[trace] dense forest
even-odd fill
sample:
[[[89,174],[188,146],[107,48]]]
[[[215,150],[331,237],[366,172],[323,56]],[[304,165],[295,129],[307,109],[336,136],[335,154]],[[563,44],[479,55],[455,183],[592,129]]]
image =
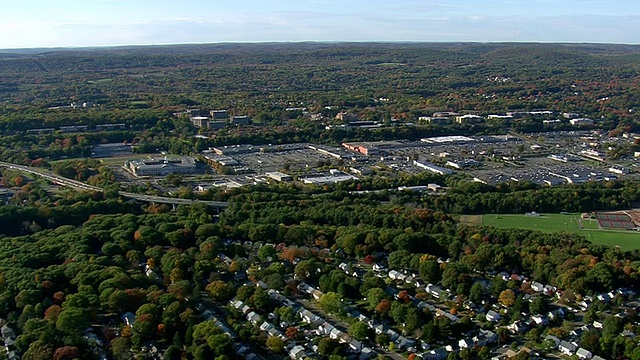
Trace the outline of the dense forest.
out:
[[[328,300],[333,297],[354,301],[367,297],[358,310],[434,345],[468,332],[472,327],[469,318],[455,325],[418,308],[401,296],[394,298],[386,293],[388,284],[369,273],[362,282],[336,270],[336,263],[356,258],[365,263],[386,262],[391,269],[415,271],[422,279],[449,288],[458,300],[447,304],[464,315],[463,299],[505,303],[513,320],[526,311],[539,312],[550,309],[550,302],[539,297],[532,303],[523,300],[531,290],[485,275],[500,272],[525,274],[535,281],[563,288],[563,302],[569,306],[581,297],[616,288],[635,286],[640,276],[640,253],[593,245],[575,234],[544,234],[539,232],[460,226],[444,212],[380,202],[360,197],[314,196],[310,194],[253,189],[230,197],[231,206],[215,222],[212,211],[204,206],[179,207],[175,213],[165,206],[142,205],[93,193],[64,192],[54,196],[42,191],[39,183],[31,183],[23,189],[22,204],[0,207],[0,299],[0,316],[17,335],[14,347],[26,359],[91,359],[104,352],[115,359],[142,358],[151,344],[162,350],[166,359],[234,358],[231,339],[198,310],[203,302],[228,314],[227,321],[241,339],[262,352],[278,353],[284,346],[243,321],[226,302],[235,298],[260,311],[271,311],[293,325],[298,322],[288,308],[278,306],[261,287],[249,286],[242,274],[248,273],[250,280],[297,298],[301,281],[318,286],[328,297],[318,303],[325,311],[339,315],[346,311]],[[635,348],[610,330],[592,339],[593,351],[637,358]],[[543,334],[567,334],[571,321],[534,329],[526,338],[533,343],[543,340]],[[366,328],[349,332],[370,342],[384,344],[390,340],[372,336]],[[635,329],[631,316],[606,327]],[[479,348],[466,355],[487,358],[489,351]],[[294,325],[288,341],[301,340]],[[121,316],[130,312],[136,319],[128,324]],[[586,315],[598,320],[600,314],[594,310]],[[343,354],[344,349],[336,345],[335,355]],[[505,342],[512,336],[499,331]],[[105,345],[96,347],[94,337]],[[443,266],[435,259],[448,259]],[[613,305],[599,304],[603,310]]]

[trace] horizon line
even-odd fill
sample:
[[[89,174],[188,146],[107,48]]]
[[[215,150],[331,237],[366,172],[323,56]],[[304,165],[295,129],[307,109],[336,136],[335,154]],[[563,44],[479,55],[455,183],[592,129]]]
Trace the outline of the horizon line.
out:
[[[231,41],[209,42],[189,42],[167,43],[131,44],[95,45],[42,46],[9,48],[0,48],[0,52],[17,52],[21,51],[54,50],[80,50],[141,47],[165,47],[178,46],[201,45],[256,45],[279,44],[388,44],[528,44],[557,45],[599,45],[622,46],[640,46],[640,43],[604,42],[572,41],[543,41],[527,40],[499,41],[443,40],[360,40],[356,41],[352,40],[299,40],[295,41],[281,40],[273,41]]]

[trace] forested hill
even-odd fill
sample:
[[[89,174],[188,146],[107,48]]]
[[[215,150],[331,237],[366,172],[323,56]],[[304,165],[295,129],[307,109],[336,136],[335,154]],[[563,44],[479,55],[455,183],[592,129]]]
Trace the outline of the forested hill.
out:
[[[601,96],[615,95],[631,89],[639,69],[640,47],[629,45],[499,43],[492,44],[456,43],[265,43],[261,44],[219,44],[68,49],[0,50],[0,75],[3,79],[0,89],[0,103],[10,105],[29,104],[48,106],[63,104],[74,98],[100,102],[103,106],[116,107],[126,106],[128,101],[148,101],[151,108],[165,108],[178,105],[197,106],[255,106],[264,100],[263,96],[276,93],[298,101],[314,100],[324,104],[371,105],[360,100],[381,97],[401,97],[409,103],[397,110],[407,111],[407,106],[428,96],[430,106],[441,108],[463,108],[481,111],[502,111],[506,108],[539,108],[556,105],[573,96],[572,105],[590,104]],[[615,100],[612,106],[597,110],[608,113],[613,109],[633,106],[638,98],[632,93],[627,93],[624,98]],[[243,96],[255,97],[257,101],[241,101],[237,99],[239,90]],[[211,91],[218,93],[214,100],[210,95]]]

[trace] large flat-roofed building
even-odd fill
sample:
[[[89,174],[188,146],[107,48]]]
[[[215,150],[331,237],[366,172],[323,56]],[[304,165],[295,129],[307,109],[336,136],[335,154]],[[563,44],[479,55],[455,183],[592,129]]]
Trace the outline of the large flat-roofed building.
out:
[[[460,114],[456,112],[447,111],[443,111],[441,112],[434,112],[432,116],[435,117],[450,117],[459,116]]]
[[[439,137],[424,138],[420,141],[427,143],[441,145],[450,144],[454,144],[469,143],[477,141],[472,138],[464,136],[443,136]]]
[[[251,119],[247,116],[234,116],[230,118],[230,123],[234,125],[250,125],[251,123]]]
[[[575,118],[569,120],[570,124],[574,126],[591,125],[595,124],[594,123],[594,120],[589,118]]]
[[[330,184],[352,180],[358,180],[358,178],[352,175],[344,173],[336,169],[332,169],[329,174],[325,175],[313,175],[300,178],[306,184],[317,184],[315,185]]]
[[[70,126],[60,126],[60,131],[65,133],[78,132],[84,132],[88,131],[88,125],[74,125]]]
[[[123,123],[120,123],[116,124],[100,124],[96,125],[96,130],[99,131],[103,131],[118,130],[125,129],[125,124]]]
[[[260,147],[248,144],[240,144],[238,145],[231,145],[216,147],[210,149],[218,155],[233,155],[260,152]]]
[[[106,144],[101,144],[93,146],[92,149],[91,157],[95,158],[110,157],[116,156],[131,155],[133,152],[133,145],[125,143],[110,143]]]
[[[477,115],[467,114],[468,115],[456,116],[455,119],[456,123],[463,124],[475,124],[480,123],[483,121],[482,117],[481,117]]]
[[[186,157],[178,159],[161,159],[141,160],[127,161],[124,166],[135,175],[138,176],[165,176],[169,174],[192,174],[196,172],[196,168],[195,159],[191,157]]]
[[[347,143],[343,143],[342,146],[348,150],[370,156],[374,155],[378,155],[382,150],[387,149],[397,148],[403,145],[396,141],[381,141],[379,142],[367,142]]]
[[[214,129],[215,130],[224,128],[226,126],[226,122],[224,121],[216,120],[218,121],[210,121],[212,120],[208,121],[207,127],[210,129]]]
[[[270,172],[264,173],[267,177],[277,181],[284,182],[293,180],[293,176],[284,173],[275,171],[276,172]]]
[[[447,117],[435,117],[425,116],[421,116],[417,119],[421,122],[433,125],[437,125],[441,126],[450,125],[452,122],[451,118]]]
[[[443,175],[450,175],[455,173],[451,170],[440,166],[438,166],[430,162],[423,160],[414,160],[414,165],[425,170],[438,174]]]
[[[229,118],[228,111],[226,110],[211,110],[209,114],[210,114],[211,118],[218,120],[224,120]]]
[[[200,116],[192,116],[194,117],[190,117],[190,121],[194,126],[199,127],[208,127],[210,117]]]

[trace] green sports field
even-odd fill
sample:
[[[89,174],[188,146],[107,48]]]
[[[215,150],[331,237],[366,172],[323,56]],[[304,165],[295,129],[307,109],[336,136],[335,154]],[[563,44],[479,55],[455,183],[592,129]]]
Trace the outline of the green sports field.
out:
[[[516,228],[549,232],[561,231],[578,233],[588,239],[593,243],[614,246],[620,246],[622,250],[640,249],[640,232],[620,230],[603,230],[599,228],[596,220],[580,219],[580,214],[540,214],[540,216],[530,217],[523,214],[490,214],[482,216],[482,225],[504,228]]]

